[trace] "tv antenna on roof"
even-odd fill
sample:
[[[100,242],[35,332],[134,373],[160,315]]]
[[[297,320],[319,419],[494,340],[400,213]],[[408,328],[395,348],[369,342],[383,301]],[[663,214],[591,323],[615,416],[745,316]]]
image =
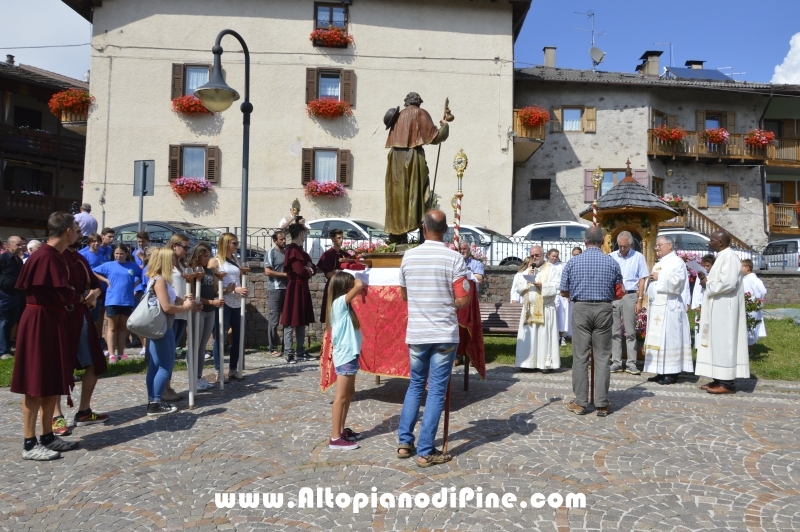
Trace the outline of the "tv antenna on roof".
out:
[[[744,75],[747,73],[745,72],[732,72],[728,73],[724,73],[730,77],[731,77],[735,75]],[[729,66],[727,67],[717,67],[717,70],[733,69],[733,67]]]
[[[657,45],[664,45],[668,44],[670,47],[670,67],[674,67],[673,58],[673,43],[669,42],[655,42],[652,44]]]
[[[582,31],[591,32],[591,41],[590,56],[592,60],[592,67],[593,71],[597,69],[595,68],[604,60],[605,54],[601,49],[595,47],[595,36],[605,36],[607,33],[600,31],[595,31],[594,26],[594,21],[595,13],[591,11],[586,12],[574,12],[577,14],[587,15],[591,20],[591,30],[580,28],[573,28]]]

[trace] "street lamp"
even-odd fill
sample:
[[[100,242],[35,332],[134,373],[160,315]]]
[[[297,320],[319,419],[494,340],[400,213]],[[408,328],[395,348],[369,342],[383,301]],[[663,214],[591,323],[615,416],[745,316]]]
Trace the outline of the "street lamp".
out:
[[[226,29],[219,33],[212,51],[214,59],[211,77],[207,83],[195,89],[194,95],[201,100],[208,110],[215,112],[222,112],[230,108],[234,101],[239,100],[240,96],[238,92],[229,86],[222,77],[221,58],[223,50],[220,44],[222,38],[226,35],[231,35],[239,41],[243,49],[245,60],[245,79],[244,100],[240,107],[243,117],[242,189],[241,210],[241,229],[239,254],[244,264],[247,259],[246,249],[247,237],[248,190],[250,116],[254,108],[249,100],[250,63],[249,52],[246,44],[240,35],[232,30]]]

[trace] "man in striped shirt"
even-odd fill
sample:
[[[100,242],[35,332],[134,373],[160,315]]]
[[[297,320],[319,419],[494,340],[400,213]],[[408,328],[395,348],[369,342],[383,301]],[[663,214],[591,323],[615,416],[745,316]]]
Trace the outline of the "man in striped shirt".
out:
[[[428,393],[416,451],[418,455],[417,466],[425,467],[449,461],[451,457],[435,449],[434,442],[445,400],[445,396],[459,339],[458,321],[456,311],[469,303],[470,287],[463,258],[459,253],[446,247],[442,241],[447,228],[446,215],[437,209],[426,212],[423,225],[424,244],[405,252],[400,269],[400,283],[403,299],[408,302],[408,320],[406,342],[409,346],[410,366],[410,381],[401,413],[398,431],[399,442],[397,456],[406,459],[414,454],[414,430],[427,381]]]

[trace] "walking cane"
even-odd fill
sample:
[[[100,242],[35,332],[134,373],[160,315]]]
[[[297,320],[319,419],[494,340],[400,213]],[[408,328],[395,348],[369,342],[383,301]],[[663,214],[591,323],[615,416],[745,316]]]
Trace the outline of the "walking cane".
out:
[[[441,143],[439,143],[435,168],[435,172],[434,176],[433,185],[431,189],[431,202],[435,201],[434,200],[434,196],[435,190],[436,180],[438,173],[438,169],[439,161],[441,150]],[[443,120],[447,122],[452,122],[454,119],[454,115],[450,112],[449,105],[449,98],[450,97],[446,98],[444,115]]]

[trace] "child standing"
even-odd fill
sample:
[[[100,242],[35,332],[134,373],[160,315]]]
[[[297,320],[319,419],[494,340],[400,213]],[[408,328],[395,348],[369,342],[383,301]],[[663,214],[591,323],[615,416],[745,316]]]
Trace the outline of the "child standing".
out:
[[[362,291],[363,283],[347,272],[339,271],[332,276],[328,290],[326,330],[331,331],[331,340],[333,347],[333,363],[337,375],[336,392],[332,408],[332,431],[328,446],[332,449],[350,450],[359,448],[357,441],[361,435],[346,427],[345,423],[350,404],[355,392],[355,378],[359,368],[358,358],[360,354],[362,339],[359,320],[349,304]]]
[[[116,244],[113,254],[114,261],[104,263],[92,269],[98,278],[107,285],[106,298],[106,310],[107,326],[106,340],[109,356],[109,363],[113,364],[120,360],[127,360],[127,356],[124,351],[125,347],[125,340],[128,334],[126,324],[136,305],[134,294],[135,287],[141,283],[141,269],[133,262],[129,262],[129,248],[124,244]]]

